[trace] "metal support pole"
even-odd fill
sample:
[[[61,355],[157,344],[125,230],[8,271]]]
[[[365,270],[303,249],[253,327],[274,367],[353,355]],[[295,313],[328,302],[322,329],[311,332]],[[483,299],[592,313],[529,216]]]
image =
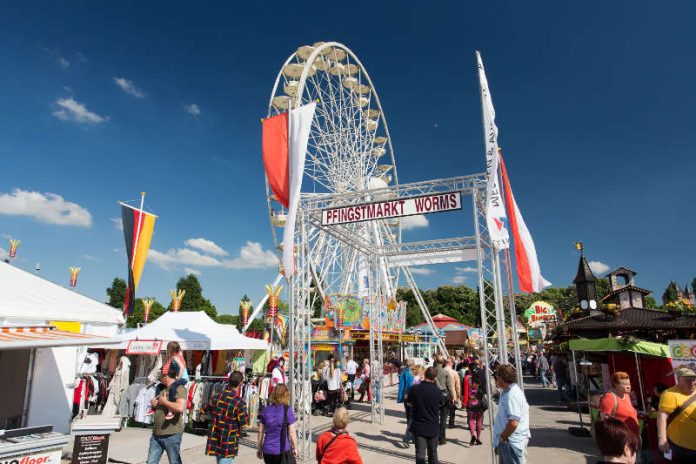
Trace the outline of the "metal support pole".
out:
[[[498,342],[498,350],[499,362],[503,364],[508,364],[507,343],[507,338],[504,308],[503,306],[502,285],[500,267],[499,250],[492,248],[492,256],[494,276],[495,283],[494,288],[496,315],[496,327]],[[516,331],[516,323],[511,330]]]
[[[490,406],[488,410],[489,430],[489,439],[491,444],[493,443],[494,405],[490,399],[492,398],[491,377],[489,373],[490,360],[488,342],[487,305],[485,291],[483,273],[483,268],[484,252],[481,243],[481,239],[479,223],[479,215],[477,197],[475,190],[472,194],[472,200],[474,219],[478,273],[479,295],[481,326],[481,340],[483,348],[485,365],[483,367],[486,377],[485,387]],[[497,456],[491,445],[490,459],[492,464],[497,464]]]
[[[32,390],[35,368],[36,348],[31,348],[29,355],[29,360],[27,374],[23,404],[21,422],[20,427],[26,427],[28,422],[28,415],[30,410]]]
[[[292,275],[288,280],[288,295],[289,299],[288,322],[288,326],[286,330],[288,330],[289,361],[289,369],[292,374],[287,377],[289,378],[291,398],[296,398],[296,394],[295,390],[296,386],[294,369],[296,369],[295,358],[295,330],[296,325],[295,304],[295,295],[294,286],[295,280]]]
[[[514,353],[516,373],[517,373],[517,382],[520,388],[524,389],[523,374],[521,366],[521,355],[519,341],[519,337],[516,328],[517,322],[517,318],[515,302],[514,287],[512,272],[510,251],[509,248],[505,250],[504,256],[506,271],[510,323],[513,328],[513,333],[512,331]]]

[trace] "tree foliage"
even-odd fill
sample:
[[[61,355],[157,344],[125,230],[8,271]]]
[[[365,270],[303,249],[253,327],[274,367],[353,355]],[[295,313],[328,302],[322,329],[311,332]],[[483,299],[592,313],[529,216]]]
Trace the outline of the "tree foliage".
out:
[[[106,292],[108,299],[107,304],[111,306],[122,310],[125,303],[126,295],[127,285],[125,280],[120,278],[114,278],[111,287],[107,288]]]
[[[176,290],[185,290],[186,293],[181,303],[180,311],[205,311],[207,315],[213,319],[216,319],[217,313],[216,307],[207,299],[203,297],[201,285],[197,277],[193,274],[188,275],[180,278],[176,286]]]
[[[473,289],[467,286],[447,286],[421,291],[424,300],[432,316],[441,313],[454,318],[463,323],[474,326],[480,326],[480,307],[478,289]],[[578,306],[576,286],[571,285],[565,287],[549,288],[537,293],[515,295],[515,306],[517,314],[522,314],[533,302],[541,300],[549,303],[565,312]],[[415,297],[409,288],[399,288],[397,292],[397,300],[407,302],[407,326],[411,327],[424,321]],[[609,279],[604,278],[597,281],[597,296],[599,301],[610,292]],[[646,298],[646,306],[655,308],[654,299]],[[505,310],[509,309],[509,304],[506,294],[503,299]],[[492,293],[492,287],[486,284],[486,293]]]
[[[671,281],[666,288],[662,296],[662,300],[665,305],[670,302],[676,301],[677,297],[677,284],[673,281]]]

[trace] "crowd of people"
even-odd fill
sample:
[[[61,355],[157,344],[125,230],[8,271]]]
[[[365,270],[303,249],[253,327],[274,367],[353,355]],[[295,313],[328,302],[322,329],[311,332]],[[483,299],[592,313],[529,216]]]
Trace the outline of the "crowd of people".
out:
[[[414,443],[417,464],[434,464],[438,462],[437,447],[447,443],[446,431],[456,427],[456,409],[466,410],[466,422],[471,435],[470,446],[482,445],[483,414],[489,407],[489,399],[486,393],[488,377],[487,371],[482,367],[480,358],[473,356],[444,357],[440,355],[434,358],[433,365],[426,368],[408,360],[401,369],[397,401],[403,404],[406,417],[406,430],[403,437],[403,446],[407,448]],[[500,392],[499,403],[494,429],[494,444],[501,464],[525,462],[526,449],[529,438],[529,408],[522,389],[517,385],[516,370],[510,365],[498,365],[493,374],[496,386]]]
[[[397,402],[403,405],[406,422],[402,447],[407,448],[414,443],[416,464],[438,464],[438,447],[447,443],[447,429],[467,426],[470,436],[469,446],[482,445],[483,414],[489,408],[488,385],[490,371],[497,391],[497,411],[492,427],[493,445],[500,464],[525,463],[527,445],[530,438],[529,407],[523,391],[517,383],[517,372],[511,364],[499,364],[486,368],[477,356],[447,357],[437,354],[430,365],[419,365],[410,359],[400,364]],[[325,405],[327,414],[332,415],[333,427],[317,438],[316,461],[321,464],[362,463],[357,443],[348,431],[349,413],[347,407],[354,398],[354,384],[362,384],[360,402],[367,393],[369,402],[370,364],[366,358],[361,365],[349,358],[345,361],[345,369],[331,356],[316,366],[314,381],[326,391]],[[696,463],[696,373],[688,368],[676,369],[677,384],[670,388],[656,388],[652,404],[657,414],[659,451],[674,463]],[[594,426],[595,440],[605,462],[636,463],[643,450],[640,421],[634,403],[630,379],[628,373],[617,371],[611,377],[611,388],[599,398],[599,417]],[[157,464],[165,451],[171,464],[181,463],[180,449],[184,426],[183,415],[187,402],[185,383],[187,368],[178,343],[172,342],[168,347],[158,393],[152,401],[153,427],[147,463]],[[298,452],[295,410],[291,407],[284,360],[280,358],[273,363],[271,371],[273,387],[267,404],[260,413],[258,422],[257,457],[267,464],[294,462]],[[219,464],[231,464],[238,453],[240,439],[249,421],[245,401],[237,392],[245,378],[241,372],[232,372],[224,390],[202,409],[211,418],[206,454],[214,456]],[[531,374],[540,376],[544,386],[555,387],[564,401],[570,393],[562,389],[568,384],[569,370],[565,355],[556,355],[548,360],[543,352],[538,352],[524,364]],[[466,411],[466,422],[457,424],[456,410]]]

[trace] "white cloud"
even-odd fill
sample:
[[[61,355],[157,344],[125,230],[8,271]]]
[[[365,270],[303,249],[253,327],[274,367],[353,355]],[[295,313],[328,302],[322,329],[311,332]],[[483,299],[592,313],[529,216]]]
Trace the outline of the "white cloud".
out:
[[[193,238],[185,241],[185,243],[188,247],[197,249],[206,253],[219,256],[225,256],[229,254],[229,253],[212,241],[202,238]]]
[[[425,227],[429,226],[429,222],[427,218],[423,215],[416,215],[412,216],[408,216],[401,219],[401,225],[403,230],[411,230],[416,228]]]
[[[474,267],[455,267],[455,271],[458,273],[477,273],[478,271],[478,269]]]
[[[115,217],[117,218],[109,218],[109,221],[111,221],[116,229],[122,231],[123,231],[123,225],[122,220],[123,219]]]
[[[58,118],[65,121],[73,121],[81,123],[94,124],[100,124],[105,122],[108,120],[108,116],[102,116],[88,110],[87,110],[86,106],[78,102],[72,98],[66,98],[58,99],[54,104],[60,108],[53,112],[53,115]]]
[[[422,267],[411,267],[409,268],[412,274],[421,275],[430,275],[435,273],[435,272],[432,268]]]
[[[67,59],[60,55],[58,51],[44,46],[40,46],[40,49],[49,56],[53,57],[62,69],[67,69],[70,67],[70,63]]]
[[[234,269],[259,269],[276,267],[279,262],[277,256],[271,250],[264,250],[259,242],[255,242],[247,241],[245,246],[241,247],[239,257],[229,260],[224,261],[224,266]]]
[[[87,260],[87,261],[100,262],[103,260],[99,258],[88,254],[84,254],[83,257],[83,258]]]
[[[85,227],[91,227],[92,217],[89,211],[77,204],[64,200],[62,196],[52,193],[43,194],[38,192],[25,191],[20,189],[16,189],[9,193],[0,193],[0,214],[32,217],[37,220],[51,224]]]
[[[467,277],[463,275],[455,275],[452,280],[453,283],[456,284],[460,284],[464,283]]]
[[[113,76],[114,81],[117,86],[121,88],[124,92],[133,96],[140,99],[145,98],[146,94],[142,90],[136,86],[134,82],[121,77],[121,78]]]
[[[603,274],[609,271],[610,267],[606,264],[599,261],[589,261],[588,264],[593,273],[598,274]]]
[[[184,106],[184,110],[194,116],[198,116],[201,114],[201,110],[200,106],[194,103],[190,103],[192,104],[186,105]]]
[[[202,275],[202,272],[196,269],[195,269],[187,267],[185,269],[184,267],[184,271],[188,276],[188,274],[192,274],[198,276]]]
[[[183,265],[205,267],[222,267],[222,262],[216,258],[204,255],[194,250],[183,248],[177,249],[170,249],[163,253],[152,248],[147,255],[151,262],[166,270],[170,270],[175,268],[179,265]]]
[[[196,267],[221,268],[234,269],[259,269],[275,267],[278,265],[278,260],[275,254],[269,250],[264,250],[260,243],[248,241],[245,245],[240,248],[239,256],[235,258],[222,260],[212,256],[204,254],[190,248],[174,248],[163,252],[153,249],[150,250],[148,256],[149,260],[161,268],[167,270],[171,270],[183,266],[191,268]]]

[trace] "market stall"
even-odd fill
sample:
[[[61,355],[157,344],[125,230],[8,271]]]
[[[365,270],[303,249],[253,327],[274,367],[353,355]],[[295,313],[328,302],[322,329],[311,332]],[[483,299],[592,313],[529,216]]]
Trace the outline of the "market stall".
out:
[[[611,390],[611,374],[621,370],[629,375],[635,396],[635,406],[639,413],[639,417],[645,449],[657,450],[657,432],[654,388],[659,385],[672,386],[674,382],[674,376],[670,375],[673,369],[668,345],[635,339],[620,339],[612,337],[600,339],[573,339],[569,341],[569,348],[572,352],[576,367],[583,375],[583,386],[587,389],[591,423],[595,422],[599,416],[599,400],[602,394]],[[656,452],[650,462],[658,462],[659,457]]]
[[[106,346],[120,341],[114,339],[124,321],[121,312],[111,307],[6,263],[0,263],[0,370],[3,380],[3,393],[0,397],[0,429],[13,429],[18,427],[52,425],[55,432],[68,433],[70,428],[75,380],[84,364],[86,347],[98,344]]]

